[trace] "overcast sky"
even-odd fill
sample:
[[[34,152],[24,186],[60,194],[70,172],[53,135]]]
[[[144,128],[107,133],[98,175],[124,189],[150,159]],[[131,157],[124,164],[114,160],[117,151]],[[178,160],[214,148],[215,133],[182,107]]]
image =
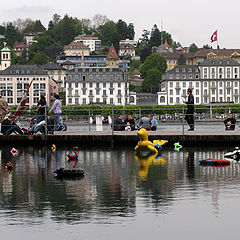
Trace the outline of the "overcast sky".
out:
[[[220,0],[160,0],[122,0],[118,1],[114,0],[26,0],[10,0],[6,1],[0,0],[1,4],[0,13],[0,23],[7,21],[12,21],[18,18],[30,18],[34,20],[40,19],[46,28],[54,13],[58,13],[62,17],[66,14],[73,17],[82,18],[87,18],[92,19],[93,16],[98,13],[105,15],[110,19],[114,21],[121,19],[128,23],[133,23],[135,28],[135,40],[140,37],[144,29],[150,30],[156,23],[160,30],[162,20],[164,30],[172,34],[173,40],[178,41],[184,46],[188,46],[192,43],[196,43],[199,48],[206,44],[210,44],[210,37],[215,30],[218,30],[218,41],[221,48],[240,48],[239,14],[240,4],[239,0],[230,0],[226,1]],[[213,44],[214,49],[217,44]]]

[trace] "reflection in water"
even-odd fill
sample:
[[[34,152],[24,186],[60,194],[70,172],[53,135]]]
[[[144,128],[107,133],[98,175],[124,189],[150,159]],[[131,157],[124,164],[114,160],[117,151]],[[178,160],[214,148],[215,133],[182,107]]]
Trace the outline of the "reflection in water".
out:
[[[70,168],[74,167],[67,162],[66,154],[67,150],[58,146],[54,153],[50,148],[39,148],[35,147],[23,148],[17,148],[20,154],[14,158],[10,153],[11,148],[0,148],[0,155],[1,168],[0,173],[0,227],[8,228],[10,226],[24,225],[26,229],[34,224],[45,227],[48,232],[48,228],[43,224],[47,223],[54,226],[54,222],[66,227],[70,224],[112,224],[116,226],[120,224],[126,228],[130,223],[128,219],[134,220],[135,224],[139,224],[148,218],[149,228],[160,226],[152,219],[165,217],[169,218],[170,223],[176,226],[175,220],[183,209],[191,208],[191,203],[198,204],[197,208],[192,210],[199,216],[205,211],[213,211],[216,216],[221,217],[222,211],[220,207],[228,198],[232,199],[232,194],[238,194],[240,165],[233,163],[227,168],[200,167],[198,163],[199,159],[208,158],[222,158],[227,149],[183,149],[177,152],[172,149],[164,148],[161,156],[151,155],[144,157],[138,155],[131,149],[96,149],[92,150],[86,149],[79,150],[79,161],[76,168],[83,168],[86,176],[80,180],[58,180],[54,178],[53,171],[61,167]],[[191,226],[201,220],[206,222],[206,219],[196,219],[190,216],[184,219]],[[5,170],[5,166],[8,161],[13,162],[14,168],[11,173]],[[129,234],[134,234],[134,228],[128,228]],[[199,205],[200,204],[209,206],[206,210]],[[210,200],[210,208],[206,198]],[[163,237],[165,231],[161,228]],[[232,191],[228,191],[230,184]],[[98,239],[105,239],[104,235]],[[172,214],[176,217],[171,219]],[[139,225],[140,229],[144,226]]]

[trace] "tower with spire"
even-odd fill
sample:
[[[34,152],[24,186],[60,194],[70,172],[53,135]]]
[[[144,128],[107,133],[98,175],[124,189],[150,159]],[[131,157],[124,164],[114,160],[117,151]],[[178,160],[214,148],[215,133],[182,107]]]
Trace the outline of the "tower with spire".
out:
[[[108,54],[106,58],[106,65],[107,67],[118,68],[119,66],[119,58],[117,53],[113,44],[112,43],[109,49]]]

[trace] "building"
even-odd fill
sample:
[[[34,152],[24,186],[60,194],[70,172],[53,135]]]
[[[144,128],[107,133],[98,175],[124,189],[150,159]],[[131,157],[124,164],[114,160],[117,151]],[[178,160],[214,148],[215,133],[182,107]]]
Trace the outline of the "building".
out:
[[[75,67],[75,68],[66,72],[66,105],[71,105],[98,104],[105,104],[124,105],[128,104],[129,100],[129,92],[128,73],[124,69],[112,67]]]
[[[134,57],[136,55],[135,52],[135,47],[132,45],[127,43],[125,44],[121,44],[119,47],[119,56],[129,56]]]
[[[109,49],[108,54],[106,58],[106,66],[116,68],[120,67],[119,66],[119,58],[117,53],[115,49],[113,44],[112,44]]]
[[[166,42],[157,47],[153,47],[153,51],[157,53],[173,53],[173,48],[168,44],[167,40],[164,41]]]
[[[34,33],[25,33],[23,37],[23,41],[26,45],[30,46],[33,42],[34,43],[38,41],[34,39],[35,37],[41,34],[42,33],[38,33],[32,32]]]
[[[40,97],[40,95],[43,91],[46,95],[46,100],[49,105],[50,99],[49,77],[45,71],[36,65],[12,65],[0,72],[0,93],[7,101],[9,105],[18,105],[20,102],[30,82],[33,80],[32,85],[29,91],[29,95],[27,99],[27,105],[31,106],[36,105]]]
[[[126,40],[120,40],[119,45],[120,46],[123,44],[129,44],[135,47],[136,49],[137,45],[137,41],[128,39],[124,39]]]
[[[66,79],[65,71],[66,69],[62,66],[58,64],[54,63],[48,63],[43,66],[43,68],[47,73],[49,77],[57,83],[58,87],[61,92],[65,91],[65,77]]]
[[[13,48],[14,51],[17,56],[22,56],[22,55],[24,52],[25,50],[26,55],[27,55],[29,48],[29,46],[23,43],[16,43]]]
[[[138,69],[136,69],[130,74],[129,75],[129,81],[130,85],[141,88],[142,86],[142,84],[144,80],[142,77],[142,75]]]
[[[187,89],[192,88],[195,99],[195,104],[224,103],[234,102],[235,103],[240,103],[239,93],[240,89],[240,78],[239,74],[240,70],[240,64],[236,61],[230,58],[225,58],[221,59],[215,58],[217,59],[207,59],[197,65],[189,65],[177,66],[173,69],[166,72],[162,77],[161,90],[158,94],[158,105],[169,105],[182,104],[185,99],[187,95]]]
[[[88,56],[90,55],[90,51],[89,47],[84,45],[83,43],[79,42],[72,42],[68,45],[65,45],[64,48],[64,52],[65,56]]]
[[[1,60],[0,71],[4,70],[10,66],[11,64],[11,50],[7,47],[5,45],[5,47],[1,49]]]
[[[75,36],[74,42],[79,42],[84,44],[84,45],[89,47],[90,51],[91,52],[98,51],[96,50],[100,49],[101,45],[101,39],[100,41],[97,37],[86,35],[80,35],[76,37]]]

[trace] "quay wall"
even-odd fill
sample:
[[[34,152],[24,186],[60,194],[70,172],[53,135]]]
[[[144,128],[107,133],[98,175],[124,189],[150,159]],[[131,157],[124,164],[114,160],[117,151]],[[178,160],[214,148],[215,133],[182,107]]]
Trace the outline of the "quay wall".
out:
[[[136,132],[114,132],[114,134],[111,132],[99,132],[76,132],[72,133],[62,132],[52,135],[43,135],[39,134],[35,135],[9,135],[11,136],[0,135],[0,144],[3,145],[15,146],[13,145],[32,146],[36,145],[41,146],[54,144],[63,145],[71,145],[82,146],[97,147],[134,146],[138,143],[139,139]],[[240,146],[240,136],[239,132],[233,132],[225,131],[214,133],[216,132],[202,132],[200,133],[194,132],[183,134],[180,132],[168,132],[170,133],[153,132],[149,133],[149,140],[151,141],[155,139],[168,139],[170,145],[179,142],[185,146],[199,147],[204,146]]]

